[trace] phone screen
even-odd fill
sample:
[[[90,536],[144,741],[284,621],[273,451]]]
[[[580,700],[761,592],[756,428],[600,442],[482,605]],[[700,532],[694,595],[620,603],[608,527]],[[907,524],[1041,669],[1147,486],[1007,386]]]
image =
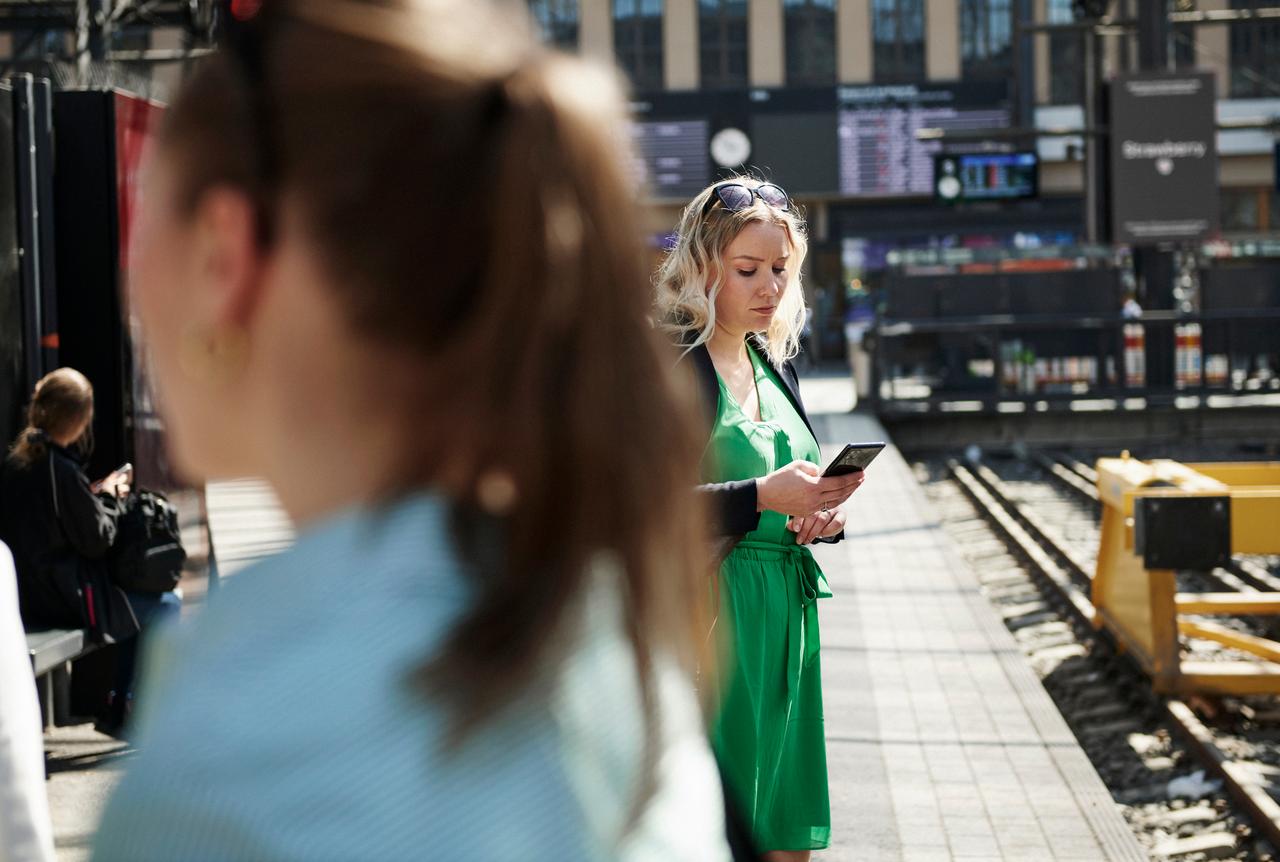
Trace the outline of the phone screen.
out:
[[[823,477],[840,476],[865,469],[885,447],[885,442],[848,444],[824,471]]]

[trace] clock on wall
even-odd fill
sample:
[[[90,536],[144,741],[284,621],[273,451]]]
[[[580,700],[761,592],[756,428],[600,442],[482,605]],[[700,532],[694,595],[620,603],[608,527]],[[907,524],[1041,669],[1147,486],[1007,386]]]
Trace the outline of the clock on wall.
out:
[[[959,199],[963,190],[963,184],[958,176],[959,170],[958,160],[951,158],[938,158],[935,163],[935,192],[938,198],[950,202]]]
[[[719,167],[730,168],[737,167],[745,163],[750,156],[752,147],[750,140],[744,132],[737,128],[729,127],[721,130],[714,135],[710,142],[710,152],[713,159]]]

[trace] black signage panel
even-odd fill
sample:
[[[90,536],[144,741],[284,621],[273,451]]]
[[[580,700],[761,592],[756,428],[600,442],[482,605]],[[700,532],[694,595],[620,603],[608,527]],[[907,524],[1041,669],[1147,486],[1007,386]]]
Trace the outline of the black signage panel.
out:
[[[783,114],[757,114],[752,121],[753,152],[748,163],[763,176],[780,185],[792,194],[833,194],[839,189],[836,117],[834,111],[823,113]]]
[[[933,190],[934,157],[942,149],[939,141],[919,141],[915,135],[921,128],[940,128],[948,131],[997,129],[1009,126],[1010,115],[1005,84],[998,83],[988,86],[973,84],[945,85],[906,85],[839,87],[838,129],[840,192],[852,196],[930,196]]]
[[[1210,73],[1146,73],[1121,77],[1110,84],[1111,178],[1112,221],[1115,241],[1139,245],[1171,241],[1198,241],[1218,228],[1219,195],[1214,76]]]
[[[710,171],[708,152],[709,123],[705,120],[635,121],[631,126],[634,152],[636,156],[635,170],[646,195],[658,199],[689,199],[699,192],[709,183]]]

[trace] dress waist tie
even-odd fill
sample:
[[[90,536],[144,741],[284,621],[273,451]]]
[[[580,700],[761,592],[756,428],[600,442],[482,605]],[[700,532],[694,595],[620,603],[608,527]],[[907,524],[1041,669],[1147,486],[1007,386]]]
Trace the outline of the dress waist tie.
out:
[[[797,598],[801,612],[799,626],[788,625],[787,666],[787,681],[789,694],[795,696],[803,668],[808,666],[819,651],[817,611],[816,601],[820,598],[828,598],[832,596],[825,576],[808,548],[800,545],[784,545],[775,543],[743,540],[734,547],[735,552],[740,549],[776,554],[780,560],[786,559],[793,563],[799,574],[799,594]]]

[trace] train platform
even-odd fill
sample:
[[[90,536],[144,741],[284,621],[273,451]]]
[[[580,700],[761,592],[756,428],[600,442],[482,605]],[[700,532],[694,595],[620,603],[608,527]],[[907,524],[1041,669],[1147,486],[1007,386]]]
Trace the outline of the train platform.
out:
[[[906,461],[890,442],[848,505],[847,541],[816,551],[835,596],[820,603],[823,675],[834,842],[823,860],[918,862],[1049,862],[1147,859],[1102,782],[1001,620],[980,591],[978,579],[953,547]],[[827,459],[848,442],[888,440],[885,430],[871,414],[851,413],[847,378],[809,377],[801,385]]]

